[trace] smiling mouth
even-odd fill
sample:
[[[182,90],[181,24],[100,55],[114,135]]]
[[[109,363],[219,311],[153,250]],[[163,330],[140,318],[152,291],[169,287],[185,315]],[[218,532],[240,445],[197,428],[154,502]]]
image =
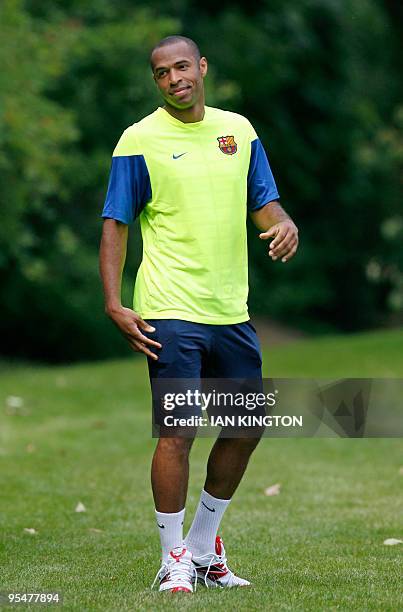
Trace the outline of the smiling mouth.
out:
[[[176,96],[184,93],[190,89],[190,87],[182,87],[184,88],[180,88],[172,92],[171,93],[170,95]]]

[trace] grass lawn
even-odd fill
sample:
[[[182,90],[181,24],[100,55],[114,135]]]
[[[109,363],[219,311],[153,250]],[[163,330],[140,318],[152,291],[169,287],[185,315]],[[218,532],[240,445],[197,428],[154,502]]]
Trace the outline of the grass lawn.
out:
[[[402,583],[403,545],[384,546],[385,538],[403,538],[403,476],[399,471],[403,463],[401,439],[264,439],[253,456],[248,471],[225,516],[221,531],[232,568],[253,581],[253,587],[242,590],[207,590],[200,586],[194,596],[163,596],[149,589],[159,564],[159,545],[149,481],[149,466],[155,441],[150,438],[150,402],[146,368],[142,358],[65,367],[2,367],[0,374],[1,558],[1,590],[63,592],[65,610],[177,610],[229,610],[403,610]],[[272,376],[346,377],[403,377],[403,330],[303,341],[265,351],[265,374]],[[185,528],[189,526],[204,479],[206,457],[212,440],[198,439],[192,452],[191,475]],[[281,483],[280,496],[266,497],[263,490],[273,483]],[[22,407],[6,407],[6,397],[19,396],[25,401]],[[86,512],[74,512],[79,501],[85,506]],[[36,529],[35,535],[24,531],[25,527]]]

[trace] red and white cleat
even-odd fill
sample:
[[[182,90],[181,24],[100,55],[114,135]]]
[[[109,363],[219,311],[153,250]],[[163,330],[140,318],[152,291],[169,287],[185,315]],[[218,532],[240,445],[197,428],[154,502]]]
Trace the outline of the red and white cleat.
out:
[[[215,545],[215,554],[208,554],[198,557],[193,557],[193,563],[196,569],[197,575],[197,580],[202,583],[207,587],[214,587],[229,588],[239,586],[249,586],[250,582],[235,575],[228,567],[224,546],[221,537],[217,535]]]
[[[170,552],[167,560],[162,565],[155,578],[151,588],[153,588],[158,579],[159,581],[159,591],[169,591],[173,593],[181,592],[192,593],[194,589],[193,584],[195,581],[195,569],[192,563],[192,554],[184,547],[179,547],[174,549]]]

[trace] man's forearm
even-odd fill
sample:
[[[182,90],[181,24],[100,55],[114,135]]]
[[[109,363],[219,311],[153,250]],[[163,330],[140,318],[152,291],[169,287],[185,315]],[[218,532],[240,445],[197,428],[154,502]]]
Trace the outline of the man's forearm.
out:
[[[272,201],[257,211],[251,213],[251,217],[254,223],[261,232],[258,237],[263,240],[271,240],[268,249],[268,253],[273,261],[280,259],[284,263],[293,257],[298,247],[298,229],[293,221],[280,205],[278,201]]]
[[[122,274],[126,258],[128,231],[128,226],[112,219],[106,219],[104,222],[100,247],[99,262],[100,272],[103,284],[105,303],[105,309],[107,313],[111,313],[115,309],[121,307],[121,288]]]
[[[249,213],[253,222],[259,230],[265,231],[274,225],[283,221],[292,221],[288,214],[283,209],[278,201],[272,201],[257,211]]]

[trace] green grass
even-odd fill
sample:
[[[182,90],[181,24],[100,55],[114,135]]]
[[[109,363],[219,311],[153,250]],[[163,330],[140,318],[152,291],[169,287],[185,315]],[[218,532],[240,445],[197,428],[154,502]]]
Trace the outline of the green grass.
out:
[[[403,330],[391,330],[373,333],[370,332],[345,336],[326,336],[319,339],[307,340],[273,348],[273,350],[266,349],[264,362],[265,366],[265,375],[275,377],[310,377],[315,378],[328,377],[370,377],[374,378],[393,377],[403,377]]]
[[[52,368],[3,367],[0,377],[1,426],[0,433],[2,561],[0,590],[62,590],[65,610],[177,610],[227,610],[235,607],[241,610],[403,610],[401,583],[403,545],[387,547],[382,544],[387,537],[403,538],[402,515],[402,442],[398,439],[264,439],[254,454],[246,476],[226,514],[221,530],[232,566],[241,575],[253,579],[253,587],[241,591],[205,590],[200,586],[194,596],[175,598],[148,590],[158,566],[159,548],[149,481],[149,466],[155,441],[150,438],[149,392],[145,364],[140,358],[104,363]],[[341,376],[403,376],[403,331],[305,341],[265,351],[265,371],[272,376],[336,377]],[[192,452],[191,476],[185,528],[189,525],[203,483],[206,459],[211,440],[199,439]],[[4,410],[6,396],[22,396],[25,405],[13,415]],[[264,488],[277,482],[282,483],[280,496],[264,497]],[[74,510],[80,500],[88,510],[78,514]],[[37,535],[26,534],[23,528],[36,528]]]

